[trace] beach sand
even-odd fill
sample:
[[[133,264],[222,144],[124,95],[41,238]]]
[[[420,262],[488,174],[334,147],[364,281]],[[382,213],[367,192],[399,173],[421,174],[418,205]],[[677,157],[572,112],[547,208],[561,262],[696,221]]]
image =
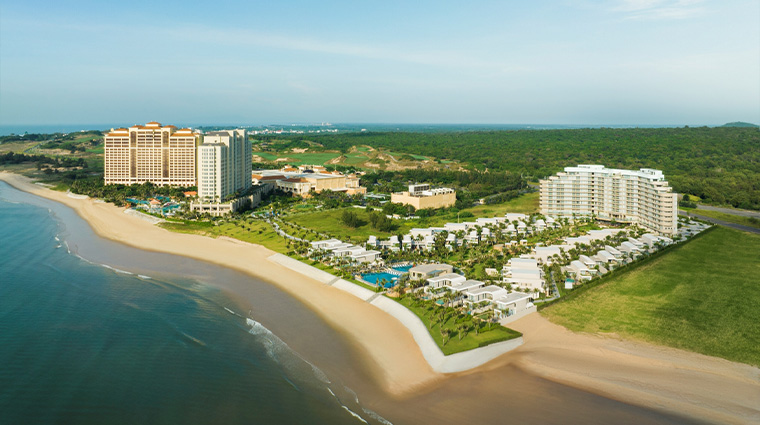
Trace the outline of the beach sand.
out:
[[[517,349],[471,371],[445,375],[434,372],[422,356],[409,331],[398,322],[378,309],[350,295],[267,260],[273,252],[261,246],[222,238],[216,239],[195,235],[174,233],[157,227],[147,221],[124,213],[122,208],[88,199],[81,199],[34,184],[28,178],[0,171],[0,178],[15,188],[62,203],[74,209],[100,236],[146,250],[170,253],[206,261],[241,271],[280,287],[314,311],[329,325],[345,336],[355,350],[362,354],[365,370],[388,397],[379,397],[369,405],[383,411],[398,409],[408,412],[397,416],[415,422],[433,420],[438,423],[498,423],[509,413],[500,408],[508,389],[521,384],[521,396],[510,394],[510,400],[523,398],[528,405],[535,404],[547,380],[616,400],[702,421],[721,423],[760,423],[760,369],[745,365],[680,350],[606,337],[575,334],[535,314],[514,322],[511,327],[524,333],[525,344]],[[583,412],[547,412],[546,423],[556,423],[550,417],[557,419],[582,417]],[[582,391],[568,392],[567,397],[583,397]],[[630,423],[641,422],[641,417],[631,417]],[[467,405],[466,409],[444,407]]]

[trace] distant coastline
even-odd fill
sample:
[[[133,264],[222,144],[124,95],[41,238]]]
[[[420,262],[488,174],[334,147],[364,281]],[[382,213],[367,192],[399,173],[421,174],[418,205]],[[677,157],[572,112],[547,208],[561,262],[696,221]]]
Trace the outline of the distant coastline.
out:
[[[180,125],[195,128],[213,129],[218,128],[241,127],[252,129],[309,129],[326,128],[335,129],[341,132],[361,132],[362,130],[380,132],[457,132],[490,131],[541,130],[612,128],[675,128],[685,126],[680,124],[659,124],[655,125],[643,124],[439,124],[417,123],[338,123],[334,124],[322,123],[244,124],[216,124],[180,123]],[[0,136],[15,134],[34,133],[39,134],[68,133],[91,130],[105,131],[114,128],[123,127],[132,123],[118,123],[116,124],[58,124],[0,125]],[[691,126],[700,126],[719,127],[722,125],[712,125],[700,124]]]

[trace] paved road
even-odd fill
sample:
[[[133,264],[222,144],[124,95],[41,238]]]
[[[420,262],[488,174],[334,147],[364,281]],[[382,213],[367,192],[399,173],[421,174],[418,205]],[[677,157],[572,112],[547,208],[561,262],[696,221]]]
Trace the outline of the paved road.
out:
[[[753,211],[738,209],[723,208],[703,205],[698,205],[697,209],[716,211],[739,216],[751,217],[760,218],[760,212],[756,211]]]
[[[748,226],[732,223],[727,222],[713,218],[701,215],[692,211],[690,212],[679,210],[678,213],[682,215],[695,217],[712,223],[740,230],[760,234],[760,229]]]

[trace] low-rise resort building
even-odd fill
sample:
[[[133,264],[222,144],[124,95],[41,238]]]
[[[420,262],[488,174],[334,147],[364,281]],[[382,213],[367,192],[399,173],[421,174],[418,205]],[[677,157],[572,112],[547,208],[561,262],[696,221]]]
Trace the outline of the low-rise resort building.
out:
[[[450,188],[439,188],[431,189],[429,184],[417,184],[409,186],[409,190],[405,192],[392,193],[390,202],[413,206],[416,209],[430,209],[445,208],[453,206],[456,202],[456,195],[454,190]]]

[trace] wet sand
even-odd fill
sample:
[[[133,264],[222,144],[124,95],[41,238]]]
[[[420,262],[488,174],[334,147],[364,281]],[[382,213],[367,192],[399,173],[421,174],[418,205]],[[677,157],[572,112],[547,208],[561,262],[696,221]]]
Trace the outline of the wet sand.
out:
[[[266,260],[272,252],[260,246],[222,239],[172,233],[129,215],[112,205],[79,199],[32,184],[27,178],[0,172],[0,178],[17,188],[64,204],[74,209],[100,236],[146,250],[166,252],[203,260],[234,269],[265,280],[294,296],[344,337],[349,349],[356,355],[346,371],[333,363],[331,372],[340,373],[362,394],[362,403],[392,420],[402,423],[502,423],[506,422],[541,423],[593,422],[598,423],[683,423],[686,417],[717,423],[751,423],[760,421],[760,369],[687,352],[639,343],[571,333],[534,313],[511,326],[524,333],[525,345],[473,371],[450,375],[437,374],[428,366],[406,328],[379,310],[349,295]],[[243,286],[225,287],[242,307],[250,303],[250,295]],[[637,404],[657,411],[642,409],[625,403]],[[329,363],[328,355],[322,354],[323,360]]]

